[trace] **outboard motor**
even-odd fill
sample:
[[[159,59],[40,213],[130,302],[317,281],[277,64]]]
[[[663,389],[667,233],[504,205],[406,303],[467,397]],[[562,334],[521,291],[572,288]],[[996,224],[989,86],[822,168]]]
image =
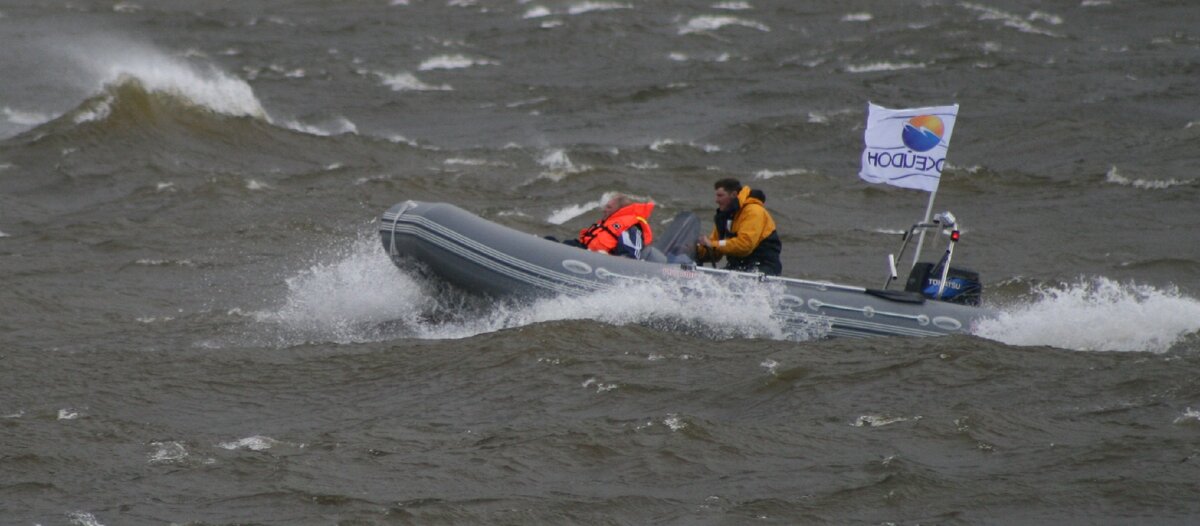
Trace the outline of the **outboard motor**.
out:
[[[937,263],[915,261],[905,284],[905,292],[918,293],[929,299],[973,306],[978,306],[981,302],[983,285],[978,273],[971,270],[951,266],[955,246],[961,237],[956,218],[949,211],[936,215],[931,223],[915,223],[905,234],[899,253],[902,258],[909,241],[919,232],[931,230],[937,233],[948,233],[944,254]],[[885,290],[897,276],[895,263],[898,258],[889,254],[890,275],[884,285]],[[918,252],[913,259],[920,257]]]
[[[947,273],[945,286],[941,287],[942,267],[934,263],[926,262],[919,262],[912,269],[907,279],[905,290],[911,292],[918,292],[928,298],[954,303],[976,306],[980,305],[982,294],[982,284],[978,272],[960,268],[950,267]],[[939,289],[942,290],[939,298]]]

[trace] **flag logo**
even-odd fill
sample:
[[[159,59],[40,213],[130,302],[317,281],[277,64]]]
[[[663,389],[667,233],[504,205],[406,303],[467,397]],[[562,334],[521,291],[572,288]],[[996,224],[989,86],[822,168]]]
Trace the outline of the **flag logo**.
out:
[[[921,115],[912,118],[904,125],[901,138],[904,144],[910,149],[916,152],[925,152],[931,150],[941,142],[944,131],[943,121],[935,115]]]
[[[957,116],[958,105],[901,109],[891,109],[869,103],[860,176],[865,181],[933,192],[937,190]]]

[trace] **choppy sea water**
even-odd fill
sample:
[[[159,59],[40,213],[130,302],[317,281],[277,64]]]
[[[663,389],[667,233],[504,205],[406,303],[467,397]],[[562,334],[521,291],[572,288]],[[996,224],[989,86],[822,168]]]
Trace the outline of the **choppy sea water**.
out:
[[[117,1],[3,2],[0,17],[0,313],[0,522],[7,524],[925,524],[1192,524],[1199,513],[1200,355],[1199,113],[1193,101],[1200,7],[1184,2],[1069,1],[653,2],[394,0],[206,3]],[[659,222],[681,211],[711,214],[711,181],[731,175],[765,191],[785,244],[785,275],[878,287],[901,230],[923,214],[927,194],[864,184],[857,176],[867,101],[890,106],[962,105],[935,209],[953,211],[965,228],[955,259],[983,274],[986,301],[1002,313],[967,335],[935,339],[787,340],[760,306],[654,289],[515,304],[485,301],[391,264],[374,235],[378,213],[404,199],[447,201],[520,230],[563,237],[591,221],[608,191],[655,199]]]

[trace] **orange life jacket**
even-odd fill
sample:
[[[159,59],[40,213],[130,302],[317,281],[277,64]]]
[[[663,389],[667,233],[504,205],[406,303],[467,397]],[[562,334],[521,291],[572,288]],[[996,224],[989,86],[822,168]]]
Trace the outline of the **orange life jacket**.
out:
[[[610,253],[618,247],[622,233],[635,226],[641,226],[644,246],[649,246],[652,241],[652,233],[648,220],[654,208],[655,203],[633,203],[618,210],[608,217],[580,231],[578,241],[588,250]]]

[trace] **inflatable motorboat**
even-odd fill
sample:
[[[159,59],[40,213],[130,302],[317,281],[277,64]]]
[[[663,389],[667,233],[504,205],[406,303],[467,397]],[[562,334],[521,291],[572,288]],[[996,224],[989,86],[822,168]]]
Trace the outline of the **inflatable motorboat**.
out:
[[[451,204],[407,201],[392,206],[380,218],[382,245],[397,266],[411,269],[413,260],[444,281],[470,292],[501,298],[532,298],[559,295],[584,295],[598,291],[653,281],[680,287],[698,287],[702,284],[727,286],[741,294],[770,294],[772,315],[788,329],[788,333],[811,338],[814,327],[820,327],[819,336],[858,337],[885,336],[930,336],[969,332],[974,322],[995,315],[991,310],[979,306],[981,287],[976,274],[949,266],[954,242],[959,239],[956,227],[941,262],[915,264],[904,289],[887,289],[896,276],[893,258],[892,273],[882,290],[704,267],[693,262],[695,242],[700,232],[700,223],[693,214],[683,212],[670,221],[664,235],[656,232],[653,246],[643,251],[641,260],[588,251],[494,223]],[[936,221],[931,224],[917,224],[905,235],[905,243],[920,228],[943,230],[949,225]]]

